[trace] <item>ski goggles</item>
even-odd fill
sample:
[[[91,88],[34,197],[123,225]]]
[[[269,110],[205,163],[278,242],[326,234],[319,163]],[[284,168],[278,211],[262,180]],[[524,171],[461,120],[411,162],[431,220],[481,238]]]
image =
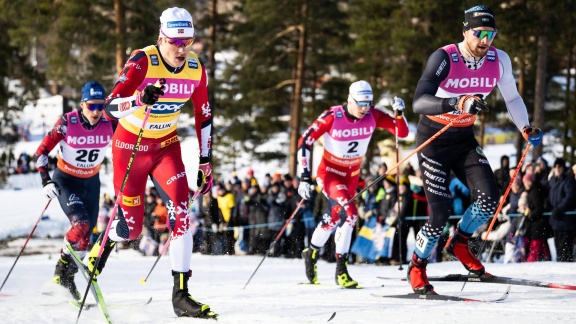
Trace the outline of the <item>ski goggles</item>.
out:
[[[496,30],[472,30],[474,36],[480,39],[480,40],[484,38],[485,37],[487,37],[487,40],[491,40],[496,36],[497,32]]]
[[[160,32],[166,39],[167,39],[168,43],[177,47],[182,47],[182,46],[186,47],[186,48],[191,46],[193,43],[195,39],[194,37],[185,39],[175,38],[168,37],[166,34],[165,35],[161,29]]]
[[[354,100],[357,105],[361,107],[369,107],[373,104],[372,103],[371,101],[358,101]]]
[[[103,110],[105,105],[102,103],[86,103],[86,107],[91,111],[95,111],[96,110],[101,111]]]

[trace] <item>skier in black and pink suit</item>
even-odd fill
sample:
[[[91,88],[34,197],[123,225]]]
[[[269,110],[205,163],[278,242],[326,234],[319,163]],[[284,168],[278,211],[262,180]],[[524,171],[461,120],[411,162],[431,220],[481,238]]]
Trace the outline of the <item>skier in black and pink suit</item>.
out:
[[[414,112],[423,115],[417,127],[416,145],[421,145],[461,114],[466,114],[417,154],[424,181],[424,189],[430,208],[430,218],[417,235],[415,250],[408,268],[408,278],[415,293],[436,294],[426,275],[427,261],[450,215],[452,199],[449,189],[450,171],[469,188],[474,201],[464,214],[462,219],[446,244],[446,252],[455,257],[472,273],[478,276],[489,276],[482,264],[469,250],[468,241],[475,230],[493,216],[499,203],[499,193],[495,177],[486,157],[474,136],[473,126],[478,112],[487,110],[484,100],[497,85],[507,105],[511,118],[526,140],[535,146],[540,144],[542,137],[541,130],[530,126],[526,107],[517,90],[509,56],[504,52],[491,46],[497,31],[493,12],[486,6],[476,6],[465,11],[465,19],[463,31],[464,40],[460,43],[444,46],[431,55],[415,92],[413,106]]]
[[[65,114],[58,120],[53,128],[45,137],[36,152],[38,170],[42,179],[46,196],[50,199],[58,199],[62,209],[70,221],[71,226],[64,238],[64,244],[70,244],[72,248],[79,257],[84,258],[89,246],[90,236],[97,220],[99,209],[100,187],[99,171],[112,137],[114,130],[113,123],[103,118],[104,100],[106,96],[103,86],[97,82],[91,81],[84,85],[81,92],[80,110],[75,110]],[[78,269],[73,261],[68,249],[63,246],[56,268],[53,281],[67,288],[76,300],[81,299],[74,282],[74,277]],[[48,155],[56,146],[60,148],[57,165],[52,177],[50,177],[48,167]]]
[[[367,150],[369,142],[376,128],[385,129],[394,134],[397,126],[399,137],[404,138],[408,133],[407,123],[403,115],[404,103],[402,99],[396,97],[393,106],[397,113],[397,119],[380,110],[373,107],[373,94],[370,84],[365,81],[358,81],[351,84],[347,104],[333,107],[321,114],[302,136],[299,142],[298,160],[303,170],[298,191],[302,198],[309,199],[312,188],[310,164],[310,153],[313,143],[323,135],[324,152],[317,170],[317,183],[329,201],[327,209],[312,236],[310,247],[303,250],[302,254],[305,261],[306,275],[310,283],[318,283],[316,265],[318,258],[319,250],[328,240],[334,228],[338,226],[335,238],[337,263],[336,270],[336,284],[346,288],[358,288],[358,283],[349,276],[347,269],[347,260],[350,247],[352,233],[358,214],[355,204],[351,203],[345,207],[345,213],[339,213],[342,205],[354,196],[358,184],[361,164]]]

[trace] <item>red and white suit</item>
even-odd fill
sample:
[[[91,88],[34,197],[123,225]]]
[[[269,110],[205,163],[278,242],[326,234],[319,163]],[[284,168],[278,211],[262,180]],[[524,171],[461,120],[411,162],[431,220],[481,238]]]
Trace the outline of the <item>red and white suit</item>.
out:
[[[325,244],[334,228],[341,222],[336,234],[336,254],[344,254],[349,251],[351,236],[358,214],[355,204],[350,204],[345,207],[346,218],[342,223],[339,213],[341,206],[354,196],[358,182],[361,164],[366,152],[373,133],[376,128],[386,129],[395,135],[395,118],[376,108],[371,108],[363,118],[357,120],[346,111],[346,106],[334,106],[320,115],[302,136],[299,142],[298,158],[305,172],[309,172],[309,153],[314,142],[323,135],[324,150],[320,164],[317,170],[317,183],[329,200],[328,208],[313,235],[311,241],[312,245],[319,248]],[[403,116],[397,119],[398,136],[402,138],[406,137],[408,133],[407,122]]]
[[[120,188],[145,115],[145,106],[138,106],[140,92],[147,86],[155,83],[161,78],[165,79],[164,94],[151,109],[136,156],[132,164],[119,209],[120,221],[110,233],[110,238],[114,240],[135,240],[142,230],[144,211],[144,197],[147,179],[150,175],[167,208],[170,226],[172,230],[171,250],[172,270],[180,272],[188,272],[193,243],[188,214],[189,192],[188,183],[184,165],[182,161],[180,144],[176,131],[177,121],[183,105],[191,98],[194,108],[195,124],[200,150],[200,158],[209,159],[211,151],[210,146],[212,123],[212,115],[208,100],[206,71],[194,53],[190,52],[187,61],[182,67],[174,69],[164,62],[156,46],[149,46],[143,49],[135,51],[127,62],[112,92],[106,101],[105,118],[110,119],[119,119],[119,124],[112,141],[112,150],[114,173],[114,185],[117,193]]]

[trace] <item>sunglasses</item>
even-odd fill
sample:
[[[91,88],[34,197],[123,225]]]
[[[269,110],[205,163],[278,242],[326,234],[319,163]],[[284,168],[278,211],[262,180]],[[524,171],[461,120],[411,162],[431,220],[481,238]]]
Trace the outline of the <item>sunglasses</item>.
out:
[[[105,105],[102,103],[86,103],[86,107],[91,111],[95,111],[96,110],[101,111],[103,110]]]
[[[480,39],[482,39],[486,36],[488,40],[492,40],[496,35],[497,31],[495,30],[491,31],[487,30],[472,30],[474,36]]]
[[[182,46],[186,47],[186,48],[191,46],[193,43],[195,39],[194,37],[185,39],[173,38],[169,37],[160,30],[161,34],[167,39],[168,43],[177,47],[182,47]]]
[[[369,107],[373,104],[372,103],[371,101],[358,101],[354,100],[357,105],[361,107]]]

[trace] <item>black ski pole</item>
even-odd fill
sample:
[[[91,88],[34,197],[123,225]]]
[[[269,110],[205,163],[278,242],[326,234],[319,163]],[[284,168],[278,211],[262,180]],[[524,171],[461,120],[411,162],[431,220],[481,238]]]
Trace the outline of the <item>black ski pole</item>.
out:
[[[1,291],[9,277],[16,264],[23,252],[28,242],[32,236],[38,224],[49,205],[52,200],[50,198],[46,204],[43,210],[38,218],[35,223],[25,242],[20,251],[17,257],[9,271],[1,286],[0,287],[0,291]]]
[[[303,198],[298,204],[292,214],[287,220],[282,228],[272,243],[269,248],[265,253],[262,259],[248,280],[243,288],[244,289],[245,289],[261,265],[264,261],[268,254],[274,247],[281,236],[285,230],[287,226],[294,217],[303,204],[305,200]]]

